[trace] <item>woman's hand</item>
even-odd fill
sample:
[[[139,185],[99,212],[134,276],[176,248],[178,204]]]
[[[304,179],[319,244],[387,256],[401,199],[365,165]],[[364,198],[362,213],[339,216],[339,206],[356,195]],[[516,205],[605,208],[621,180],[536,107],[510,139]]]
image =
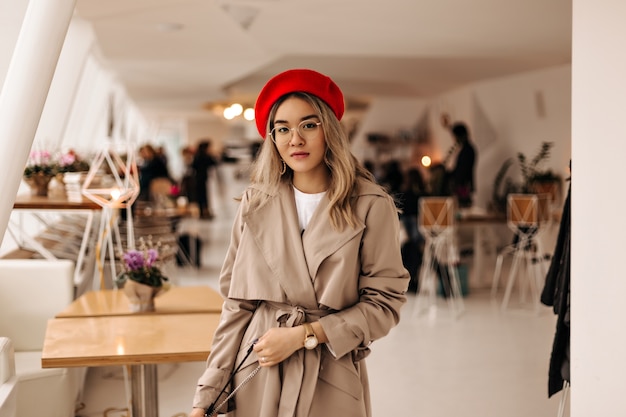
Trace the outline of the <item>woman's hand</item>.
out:
[[[271,328],[262,336],[258,340],[253,349],[256,353],[259,359],[259,364],[264,367],[272,366],[281,362],[290,356],[296,351],[303,347],[303,343],[305,335],[304,330],[302,326],[284,327]]]

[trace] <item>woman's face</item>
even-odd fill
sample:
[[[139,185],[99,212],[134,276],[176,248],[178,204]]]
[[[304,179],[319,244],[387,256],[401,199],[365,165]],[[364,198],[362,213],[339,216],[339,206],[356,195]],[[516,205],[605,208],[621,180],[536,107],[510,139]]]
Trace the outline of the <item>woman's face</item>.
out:
[[[320,118],[309,103],[301,98],[291,97],[281,103],[276,112],[274,122],[274,141],[280,155],[285,162],[294,172],[294,185],[299,188],[297,182],[304,180],[309,181],[326,181],[329,176],[328,169],[324,161],[326,147],[324,133]],[[301,136],[300,131],[305,135],[308,139]]]

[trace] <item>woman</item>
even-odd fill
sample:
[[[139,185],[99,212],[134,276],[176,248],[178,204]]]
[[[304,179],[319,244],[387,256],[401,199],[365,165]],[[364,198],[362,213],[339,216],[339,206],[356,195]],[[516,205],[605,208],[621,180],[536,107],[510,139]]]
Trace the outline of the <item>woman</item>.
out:
[[[211,144],[211,140],[205,139],[199,143],[192,162],[192,167],[195,174],[195,195],[200,211],[200,217],[204,219],[213,219],[214,216],[211,209],[209,184],[210,172],[217,164],[210,152]]]
[[[158,157],[155,148],[149,144],[145,144],[139,148],[139,155],[143,161],[139,168],[139,183],[140,193],[137,200],[148,201],[151,199],[150,190],[150,186],[153,180],[159,178],[163,178],[170,179],[168,168],[162,159]]]
[[[451,131],[455,139],[455,144],[459,149],[456,158],[454,167],[451,172],[450,177],[453,193],[457,198],[460,207],[472,207],[472,194],[475,190],[474,172],[476,163],[476,151],[469,139],[469,133],[466,125],[460,121],[452,126]]]
[[[398,239],[399,221],[393,201],[351,154],[346,136],[339,123],[344,107],[342,92],[330,78],[311,70],[299,69],[276,74],[262,89],[255,106],[257,130],[265,139],[253,169],[251,184],[243,195],[232,232],[231,241],[220,276],[220,288],[225,299],[220,324],[216,331],[206,370],[199,380],[190,417],[203,416],[206,408],[216,400],[236,366],[245,358],[228,392],[245,382],[236,392],[229,416],[294,417],[363,417],[371,415],[367,375],[363,359],[368,355],[371,342],[384,336],[397,324],[409,277],[402,264]]]

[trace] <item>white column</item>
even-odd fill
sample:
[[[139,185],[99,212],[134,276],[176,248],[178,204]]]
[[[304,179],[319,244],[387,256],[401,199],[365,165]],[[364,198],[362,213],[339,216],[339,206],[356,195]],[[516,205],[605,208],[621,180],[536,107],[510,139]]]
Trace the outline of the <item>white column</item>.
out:
[[[58,60],[75,6],[75,0],[30,0],[0,96],[0,166],[2,170],[0,177],[0,242],[4,235],[11,212],[14,199],[20,184],[22,173],[28,157]]]
[[[571,417],[604,416],[626,416],[626,402],[624,398],[624,378],[626,366],[624,323],[626,319],[626,280],[624,273],[626,217],[625,213],[624,168],[626,145],[624,118],[626,107],[626,54],[624,50],[626,2],[619,0],[573,0],[572,84],[572,237],[571,260],[571,350],[572,366]]]

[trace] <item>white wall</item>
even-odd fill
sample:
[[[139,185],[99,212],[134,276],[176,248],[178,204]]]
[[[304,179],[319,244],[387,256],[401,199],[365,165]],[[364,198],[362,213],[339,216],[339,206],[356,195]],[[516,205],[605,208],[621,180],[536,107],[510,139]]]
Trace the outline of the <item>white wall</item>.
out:
[[[354,153],[362,159],[372,155],[372,149],[368,147],[365,138],[369,132],[395,134],[400,130],[413,130],[426,112],[430,134],[429,144],[420,148],[436,161],[440,161],[454,142],[448,130],[444,129],[440,123],[441,113],[448,113],[453,121],[463,121],[468,125],[472,139],[476,146],[478,155],[476,171],[477,186],[476,205],[486,208],[490,200],[496,173],[507,158],[515,158],[518,151],[530,157],[535,156],[543,141],[555,142],[550,158],[543,167],[551,169],[565,178],[569,176],[568,166],[571,155],[571,67],[567,65],[472,84],[433,98],[427,101],[418,99],[375,99],[366,113],[353,146]],[[508,172],[514,181],[521,180],[516,162]],[[396,154],[406,156],[412,153],[400,148]]]
[[[63,142],[66,128],[71,117],[73,105],[76,100],[76,95],[80,85],[79,81],[84,73],[88,55],[95,42],[95,37],[90,26],[79,20],[73,19],[69,27],[57,65],[34,141],[35,146],[52,150],[59,148]],[[71,145],[79,150],[86,145],[74,140]]]
[[[370,133],[383,134],[390,136],[396,135],[402,131],[413,131],[416,125],[424,116],[427,111],[427,104],[424,99],[396,98],[377,98],[372,101],[366,112],[362,115],[359,126],[352,143],[352,150],[355,156],[361,160],[375,160],[382,157],[384,159],[395,158],[406,159],[406,150],[398,149],[392,154],[388,155],[376,155],[376,150],[371,147],[367,142],[367,135]]]
[[[57,64],[32,144],[33,148],[44,149],[54,152],[73,148],[86,154],[94,152],[107,146],[108,123],[110,110],[109,106],[111,97],[115,98],[114,110],[118,119],[117,128],[114,133],[114,139],[127,138],[132,135],[138,135],[145,127],[146,122],[126,94],[124,89],[100,61],[93,42],[94,37],[90,26],[76,18],[72,18]],[[13,44],[1,43],[0,62],[10,61],[18,35],[13,37]],[[22,184],[17,193],[29,193],[26,185]],[[12,245],[10,237],[2,243],[2,249]],[[14,166],[21,170],[20,162],[16,162]],[[1,0],[2,7],[0,11],[4,11],[5,1]],[[6,74],[1,74],[3,85]],[[11,153],[14,162],[16,158]]]
[[[148,128],[147,122],[127,94],[124,88],[101,60],[93,30],[90,24],[75,16],[70,25],[35,138],[33,146],[54,151],[65,151],[71,147],[81,154],[91,154],[110,144],[110,140],[119,141],[128,141],[135,146],[145,135]],[[113,131],[110,127],[111,116],[114,121]]]
[[[621,261],[626,253],[626,244],[622,239],[626,226],[622,182],[626,141],[623,121],[626,104],[626,54],[623,47],[626,31],[624,20],[626,16],[626,2],[611,0],[575,0],[573,9],[572,146],[573,154],[572,187],[572,249],[571,254],[572,316],[571,354],[572,358],[572,417],[605,416],[626,416],[626,402],[624,398],[624,377],[626,366],[624,320],[626,316],[626,282]]]
[[[188,145],[196,146],[200,140],[210,138],[218,143],[222,143],[230,137],[231,133],[231,128],[225,120],[224,121],[216,119],[198,119],[194,120],[189,120],[187,123]]]
[[[0,0],[0,86],[3,85],[10,62],[19,33],[29,0]]]
[[[464,89],[463,103],[469,105],[470,110],[466,120],[477,148],[478,158],[476,173],[477,183],[477,203],[483,207],[491,200],[494,180],[498,170],[507,158],[516,158],[517,152],[523,152],[528,158],[534,156],[540,148],[542,142],[555,142],[550,157],[543,166],[566,178],[570,175],[568,168],[571,155],[571,67],[568,65],[482,82]],[[511,178],[516,181],[521,179],[517,161],[509,171]],[[442,138],[447,147],[451,145],[452,139],[449,134],[443,134]],[[450,103],[455,103],[449,96],[444,99]],[[465,120],[461,116],[457,120]]]

